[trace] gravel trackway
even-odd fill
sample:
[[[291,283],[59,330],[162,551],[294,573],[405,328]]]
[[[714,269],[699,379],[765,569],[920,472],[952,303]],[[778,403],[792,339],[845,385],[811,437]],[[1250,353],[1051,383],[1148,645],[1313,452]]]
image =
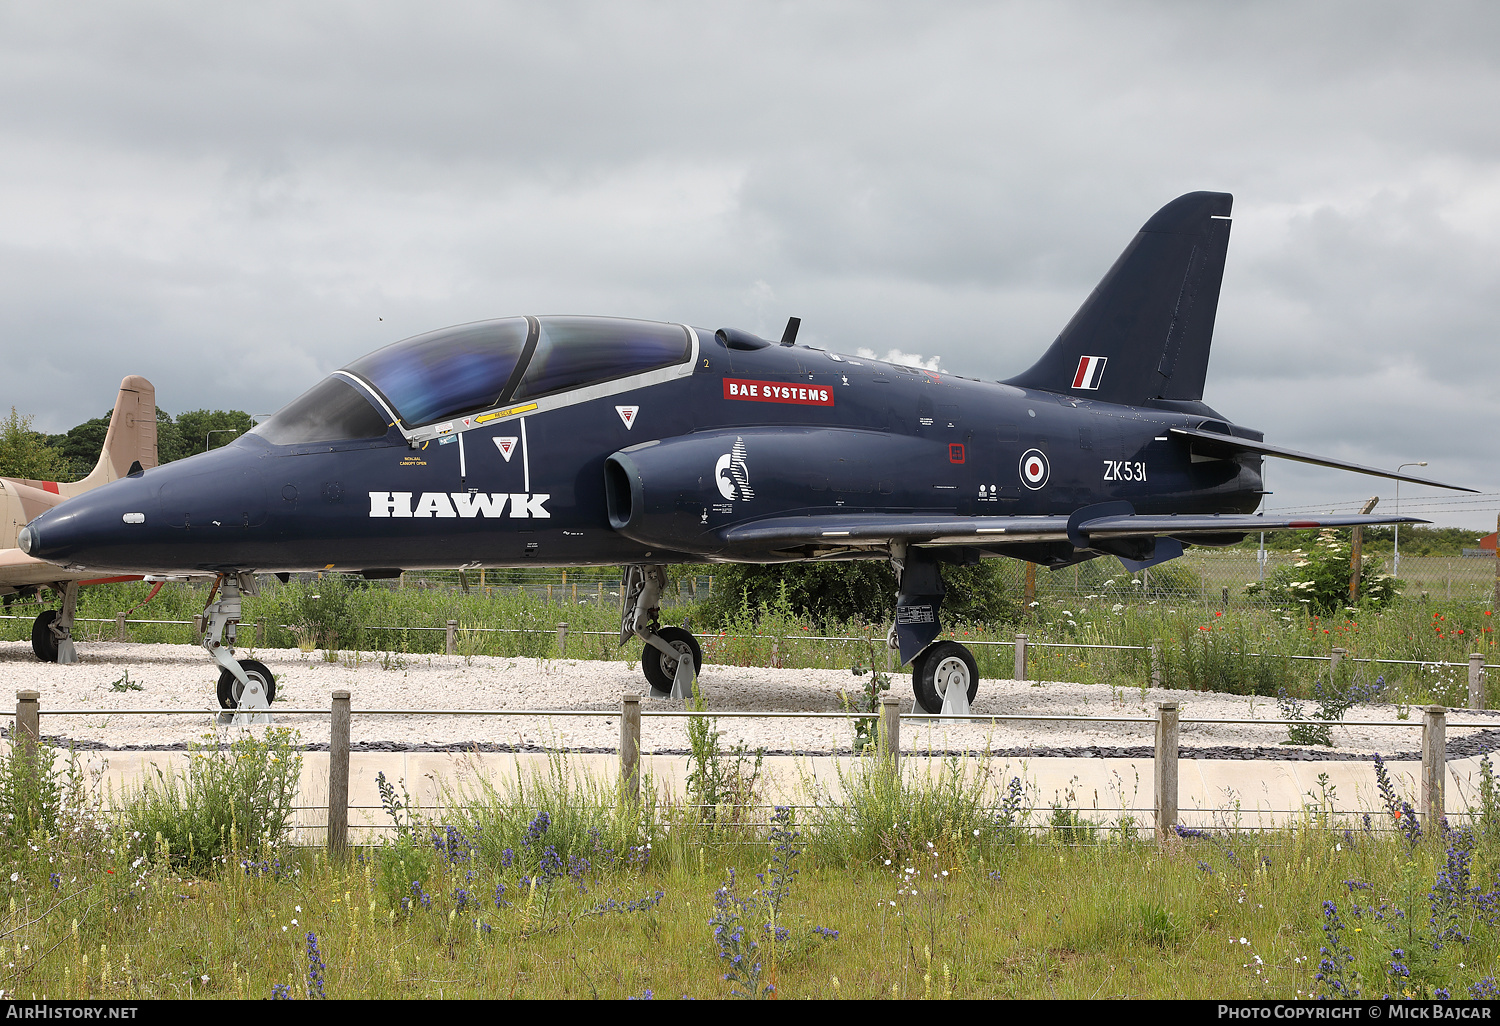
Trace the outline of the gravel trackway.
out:
[[[357,667],[347,652],[331,662],[296,649],[239,651],[265,663],[277,677],[277,706],[327,709],[333,689],[346,688],[352,693],[352,742],[361,750],[614,751],[618,744],[621,695],[646,690],[638,662],[415,655],[385,659],[363,655]],[[40,691],[43,736],[81,748],[171,750],[198,741],[213,727],[215,667],[197,646],[92,642],[79,644],[80,662],[67,666],[37,662],[27,642],[0,642],[0,671],[15,688]],[[863,680],[844,670],[758,668],[708,664],[699,682],[726,744],[766,749],[769,754],[834,754],[851,749],[852,722],[838,719],[738,719],[733,712],[842,712],[844,689],[856,696]],[[910,722],[903,725],[903,749],[918,752],[987,751],[1008,757],[1149,758],[1154,729],[1150,723],[1060,723],[1032,720],[994,723]],[[1184,718],[1279,719],[1275,700],[1173,690],[982,680],[973,712],[980,714],[1151,717],[1158,701],[1177,700]],[[1335,750],[1282,746],[1286,728],[1271,724],[1183,724],[1183,757],[1230,759],[1352,759],[1379,752],[1393,759],[1419,758],[1421,711],[1413,709],[1404,723],[1393,705],[1352,709],[1349,719],[1388,721],[1390,726],[1334,728]],[[649,713],[679,708],[667,700],[647,698],[642,743],[647,753],[676,754],[687,749],[685,719],[652,718]],[[1456,711],[1451,720],[1495,722],[1494,730],[1448,728],[1448,758],[1472,756],[1500,747],[1500,720],[1495,713]],[[555,709],[599,711],[599,716],[360,716],[360,709],[425,709]],[[276,714],[276,724],[297,729],[310,748],[327,746],[327,716]],[[56,716],[70,709],[121,710],[136,708],[203,709],[203,716],[113,715]],[[911,709],[910,675],[894,679],[893,692]],[[141,690],[113,690],[126,676]]]

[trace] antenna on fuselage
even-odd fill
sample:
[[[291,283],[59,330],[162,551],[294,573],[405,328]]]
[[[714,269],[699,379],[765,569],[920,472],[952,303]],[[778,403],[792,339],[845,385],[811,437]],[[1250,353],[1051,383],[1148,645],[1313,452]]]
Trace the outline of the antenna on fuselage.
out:
[[[789,347],[794,345],[797,334],[800,327],[800,318],[796,317],[790,317],[788,321],[782,337],[780,341],[780,345]]]

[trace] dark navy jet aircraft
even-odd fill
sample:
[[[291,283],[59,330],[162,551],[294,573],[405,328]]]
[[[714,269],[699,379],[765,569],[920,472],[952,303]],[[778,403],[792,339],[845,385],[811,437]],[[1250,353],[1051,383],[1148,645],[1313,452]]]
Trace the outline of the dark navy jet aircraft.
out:
[[[889,559],[900,574],[891,643],[912,670],[917,701],[926,711],[967,707],[979,684],[973,656],[961,644],[939,640],[943,565],[1003,555],[1056,568],[1111,554],[1135,571],[1181,555],[1184,545],[1233,545],[1249,532],[1421,521],[1383,516],[1274,517],[1260,514],[1263,457],[1274,456],[1422,484],[1433,482],[1282,448],[1205,405],[1202,398],[1230,226],[1231,195],[1198,191],[1175,199],[1150,218],[1050,347],[1030,369],[1006,381],[987,381],[843,355],[798,343],[795,317],[778,343],[741,330],[599,317],[521,316],[444,328],[395,343],[346,365],[231,445],[109,483],[36,518],[17,539],[25,553],[74,569],[120,573],[208,572],[219,576],[205,643],[221,667],[220,704],[234,708],[247,688],[273,693],[274,681],[262,664],[232,658],[241,593],[256,572],[347,571],[388,578],[404,568],[625,565],[621,639],[642,638],[644,675],[660,691],[702,665],[700,647],[687,631],[658,624],[658,606],[669,565],[714,562]]]

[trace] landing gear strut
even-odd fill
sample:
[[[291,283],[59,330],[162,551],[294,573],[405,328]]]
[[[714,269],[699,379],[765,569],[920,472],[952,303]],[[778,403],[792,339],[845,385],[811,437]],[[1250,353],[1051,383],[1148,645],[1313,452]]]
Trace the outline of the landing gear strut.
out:
[[[620,640],[622,644],[634,636],[643,640],[642,668],[655,696],[683,700],[691,699],[694,679],[701,670],[702,662],[701,648],[690,632],[680,628],[659,626],[660,598],[667,582],[665,565],[628,565],[624,583]]]
[[[221,710],[239,710],[232,715],[227,712],[220,714],[219,723],[239,726],[272,721],[267,710],[275,694],[275,678],[263,664],[254,660],[236,660],[233,655],[236,630],[242,614],[241,590],[255,594],[254,574],[237,573],[220,575],[205,610],[205,631],[201,644],[222,670],[216,688]],[[214,602],[215,592],[221,596]]]
[[[76,663],[78,659],[71,632],[75,619],[77,598],[79,586],[77,581],[51,585],[52,589],[63,596],[60,610],[44,610],[33,622],[31,637],[34,653],[42,661],[64,664]]]
[[[892,546],[891,561],[898,577],[896,620],[891,632],[890,646],[899,651],[902,663],[912,667],[914,696],[918,707],[930,714],[967,714],[978,690],[979,676],[975,659],[967,647],[952,641],[937,641],[941,628],[939,612],[946,590],[942,580],[937,558],[929,551],[897,543]]]

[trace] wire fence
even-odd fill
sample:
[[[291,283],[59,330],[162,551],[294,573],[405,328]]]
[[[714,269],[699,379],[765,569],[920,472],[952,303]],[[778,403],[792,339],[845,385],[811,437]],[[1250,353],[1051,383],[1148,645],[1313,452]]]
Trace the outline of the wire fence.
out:
[[[1024,823],[1023,828],[1094,836],[1096,832],[1137,830],[1137,818],[1148,812],[1157,838],[1194,829],[1183,825],[1179,765],[1194,758],[1181,750],[1181,727],[1197,725],[1252,725],[1258,727],[1305,725],[1308,720],[1234,717],[1183,717],[1177,702],[1158,702],[1154,716],[1125,715],[949,714],[902,713],[895,697],[883,695],[879,713],[751,712],[641,708],[641,695],[625,693],[619,710],[451,708],[352,708],[349,691],[335,691],[329,708],[274,708],[274,716],[329,716],[327,795],[343,797],[324,805],[297,805],[296,810],[315,820],[321,811],[325,841],[332,850],[348,848],[351,829],[378,832],[391,826],[370,821],[384,806],[350,801],[350,725],[353,717],[412,716],[469,717],[606,717],[620,720],[621,742],[613,754],[618,760],[618,787],[622,801],[641,803],[643,720],[823,718],[877,721],[876,742],[866,756],[896,780],[902,779],[902,762],[914,756],[902,750],[902,725],[939,721],[951,723],[1110,723],[1152,728],[1152,803],[1149,807],[1125,806],[1114,807],[1098,805],[1059,817]],[[1495,720],[1449,720],[1450,709],[1426,707],[1420,720],[1346,720],[1334,725],[1408,728],[1421,730],[1421,766],[1419,776],[1419,814],[1424,825],[1448,818],[1447,731],[1494,731]],[[39,691],[18,691],[11,738],[22,747],[36,746],[43,738],[42,719],[99,716],[205,716],[205,710],[174,707],[43,709]],[[248,725],[269,720],[268,713],[236,713],[210,712],[220,726],[228,721]],[[1199,821],[1241,815],[1238,804],[1190,810]],[[1294,807],[1245,810],[1257,818],[1308,814],[1310,804]],[[1326,818],[1361,816],[1381,810],[1369,808],[1332,809],[1331,802],[1318,813]],[[1072,814],[1084,811],[1094,815],[1115,812],[1115,824],[1080,821]],[[752,817],[741,820],[748,829],[764,827],[766,818]],[[968,759],[1010,758],[975,749]],[[710,807],[692,800],[676,808],[705,811]],[[1004,802],[980,807],[991,814],[1005,811]],[[1033,768],[1051,761],[1046,756],[1027,759]],[[350,824],[349,813],[361,813],[366,822]],[[790,803],[793,808],[809,810],[819,806]],[[316,830],[316,824],[303,821],[301,830]],[[768,813],[770,804],[746,807]]]

